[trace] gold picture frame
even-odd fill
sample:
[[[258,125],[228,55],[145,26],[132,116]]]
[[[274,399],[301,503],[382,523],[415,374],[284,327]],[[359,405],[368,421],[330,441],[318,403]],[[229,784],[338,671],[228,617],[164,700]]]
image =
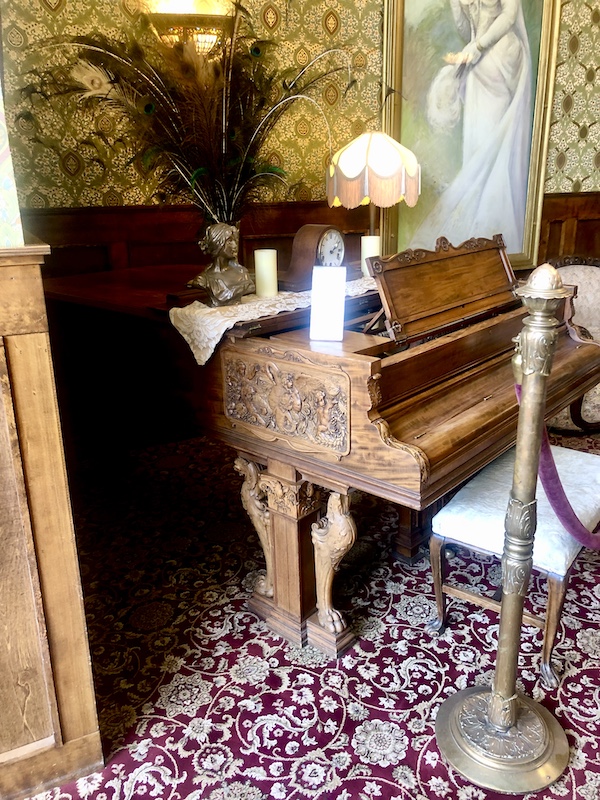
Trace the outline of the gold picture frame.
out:
[[[424,109],[427,101],[427,90],[440,66],[445,47],[459,37],[450,9],[450,0],[384,0],[383,57],[384,96],[382,122],[384,131],[415,152],[422,166],[422,194],[414,209],[402,204],[383,210],[381,220],[382,252],[388,254],[423,245],[411,243],[417,230],[461,170],[460,131],[453,133],[454,141],[450,142],[444,129],[439,133],[427,129]],[[529,152],[524,213],[516,216],[522,219],[522,238],[512,238],[523,243],[521,247],[507,247],[513,269],[527,269],[536,265],[538,250],[550,121],[560,19],[560,0],[520,0],[531,54],[531,116],[529,126]],[[455,247],[461,244],[449,223],[446,230],[440,229],[436,236],[445,236]],[[482,230],[470,235],[490,237],[503,230]],[[438,171],[443,175],[438,182]]]

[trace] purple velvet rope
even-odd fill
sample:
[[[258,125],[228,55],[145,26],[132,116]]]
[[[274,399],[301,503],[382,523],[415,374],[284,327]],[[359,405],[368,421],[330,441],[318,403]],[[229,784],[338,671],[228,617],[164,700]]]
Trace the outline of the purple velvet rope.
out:
[[[566,495],[555,464],[546,428],[544,426],[540,452],[539,475],[541,482],[549,502],[557,517],[568,533],[575,538],[578,543],[587,548],[594,549],[600,549],[600,536],[596,535],[600,526],[600,521],[592,533],[582,524],[572,507]],[[518,403],[521,399],[521,385],[515,385]]]

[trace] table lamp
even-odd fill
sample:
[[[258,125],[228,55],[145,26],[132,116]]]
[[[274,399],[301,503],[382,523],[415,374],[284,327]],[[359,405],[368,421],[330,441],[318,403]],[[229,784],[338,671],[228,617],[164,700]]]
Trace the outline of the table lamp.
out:
[[[376,233],[376,209],[389,207],[404,200],[411,207],[415,205],[420,193],[420,166],[414,153],[382,131],[364,133],[334,154],[327,171],[327,198],[330,206],[342,206],[349,208],[370,204],[370,220],[369,235],[361,238],[361,269],[364,275],[368,275],[365,260],[367,256],[380,255],[380,238]]]

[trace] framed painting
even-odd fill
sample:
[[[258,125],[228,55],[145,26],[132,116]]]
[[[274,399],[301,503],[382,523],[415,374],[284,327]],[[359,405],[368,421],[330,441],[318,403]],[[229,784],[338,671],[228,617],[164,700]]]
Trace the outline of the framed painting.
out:
[[[0,249],[7,248],[22,247],[24,243],[19,204],[9,143],[4,107],[2,85],[0,82]]]
[[[434,249],[436,240],[443,235],[456,247],[468,239],[502,234],[512,265],[516,270],[536,265],[560,13],[560,0],[386,0],[384,30],[384,84],[387,90],[383,110],[383,129],[415,153],[422,169],[421,197],[414,209],[401,204],[384,213],[381,226],[385,253],[412,248]]]

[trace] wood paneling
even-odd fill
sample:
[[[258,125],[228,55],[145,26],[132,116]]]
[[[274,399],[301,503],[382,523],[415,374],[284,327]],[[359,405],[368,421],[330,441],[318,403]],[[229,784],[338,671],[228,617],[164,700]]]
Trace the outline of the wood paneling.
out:
[[[173,264],[194,264],[200,270],[207,260],[197,245],[203,226],[202,215],[192,206],[143,206],[106,208],[22,209],[23,228],[52,247],[43,267],[44,278],[134,267]],[[253,250],[262,247],[277,248],[279,269],[285,270],[289,263],[294,233],[305,223],[331,223],[344,230],[349,262],[360,258],[360,235],[368,230],[368,207],[332,209],[323,201],[259,204],[243,219],[241,227],[240,261],[253,270]],[[567,255],[600,256],[600,191],[575,194],[550,194],[545,196],[540,231],[539,262]]]
[[[39,266],[48,248],[44,246],[0,250],[0,493],[0,629],[3,635],[0,650],[0,797],[7,799],[39,792],[102,768],[102,758],[78,565]]]
[[[2,723],[0,727],[0,763],[18,752],[31,753],[55,744],[56,703],[53,691],[37,570],[20,456],[4,347],[0,351],[0,528],[2,543],[0,551],[0,614],[2,618],[0,650],[0,707],[2,711]]]
[[[42,268],[44,277],[58,276],[167,263],[193,263],[200,260],[201,255],[197,242],[203,219],[196,209],[185,206],[157,206],[135,207],[108,207],[40,209],[21,209],[23,228],[40,240],[49,244],[51,249]]]
[[[23,228],[52,247],[43,267],[43,277],[54,277],[109,270],[169,264],[195,264],[198,272],[209,261],[197,245],[203,229],[203,220],[199,211],[190,206],[106,207],[47,209],[21,209]],[[336,225],[345,232],[348,255],[351,261],[360,259],[360,235],[368,231],[368,206],[356,209],[330,208],[325,201],[259,204],[242,221],[240,231],[240,262],[253,270],[253,251],[258,248],[271,247],[277,248],[279,269],[287,269],[294,235],[304,223],[326,223]]]
[[[543,206],[538,259],[539,263],[567,256],[574,256],[600,258],[600,191],[575,194],[550,194],[545,196]]]

